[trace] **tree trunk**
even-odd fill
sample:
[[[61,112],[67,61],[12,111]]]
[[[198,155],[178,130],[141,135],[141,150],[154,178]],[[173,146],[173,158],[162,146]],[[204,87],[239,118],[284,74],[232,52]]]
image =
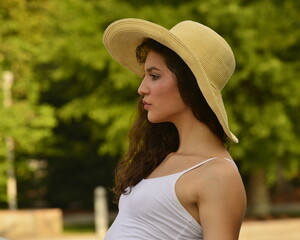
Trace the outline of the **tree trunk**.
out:
[[[13,138],[9,136],[6,136],[5,143],[6,141],[7,155],[8,168],[7,171],[7,194],[9,209],[13,210],[17,209],[17,186],[15,173],[14,166],[14,159],[15,143]],[[3,90],[3,104],[4,108],[8,108],[7,109],[12,107],[12,94],[11,90],[14,80],[14,76],[12,72],[8,71],[6,71],[3,75],[3,86],[2,84]]]
[[[14,210],[17,209],[17,185],[15,173],[14,164],[14,158],[15,144],[13,138],[9,137],[6,138],[7,152],[7,159],[8,163],[7,176],[7,193],[8,205],[10,210]]]
[[[261,218],[266,218],[270,216],[271,212],[271,207],[268,189],[267,186],[265,173],[264,169],[261,168],[251,174],[249,179],[248,186],[248,211],[249,215],[254,217]]]

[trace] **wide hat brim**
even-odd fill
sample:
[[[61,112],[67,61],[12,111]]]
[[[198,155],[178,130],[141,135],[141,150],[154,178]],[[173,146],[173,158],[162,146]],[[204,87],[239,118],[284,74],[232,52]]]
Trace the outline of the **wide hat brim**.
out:
[[[197,80],[198,85],[202,93],[210,107],[213,111],[218,119],[226,134],[233,142],[238,143],[238,138],[229,130],[228,120],[221,94],[222,89],[234,71],[235,63],[234,57],[231,49],[224,39],[211,29],[199,23],[188,21],[181,22],[169,30],[161,26],[151,22],[139,19],[128,18],[116,21],[109,25],[105,31],[103,37],[103,42],[108,51],[113,58],[122,65],[142,78],[144,74],[144,66],[137,61],[136,56],[136,49],[142,42],[146,38],[151,38],[169,48],[178,54],[190,68]],[[197,33],[197,43],[193,42],[194,36],[189,36],[189,34],[194,34]],[[219,66],[211,66],[211,62],[221,65]],[[213,61],[210,61],[210,57],[215,58]]]

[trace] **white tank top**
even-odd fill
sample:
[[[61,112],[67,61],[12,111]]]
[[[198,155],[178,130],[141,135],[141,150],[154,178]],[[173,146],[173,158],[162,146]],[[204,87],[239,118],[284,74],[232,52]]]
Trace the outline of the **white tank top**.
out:
[[[190,168],[178,173],[156,178],[144,179],[131,189],[130,193],[126,195],[121,195],[119,203],[119,212],[114,222],[108,231],[104,240],[198,240],[203,239],[202,227],[199,224],[182,205],[178,199],[175,190],[175,184],[180,177],[187,172],[207,162],[218,158],[210,158]],[[231,159],[224,159],[234,164],[235,164]]]

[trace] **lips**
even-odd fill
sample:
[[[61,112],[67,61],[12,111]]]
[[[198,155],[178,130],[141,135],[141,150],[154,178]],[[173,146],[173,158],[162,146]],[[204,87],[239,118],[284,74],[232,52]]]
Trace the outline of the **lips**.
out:
[[[148,110],[151,106],[151,104],[144,100],[142,100],[142,101],[144,105],[144,109]]]

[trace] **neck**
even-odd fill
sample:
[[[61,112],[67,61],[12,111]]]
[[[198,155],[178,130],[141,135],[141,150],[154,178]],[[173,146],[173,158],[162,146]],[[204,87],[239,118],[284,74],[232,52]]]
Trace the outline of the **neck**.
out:
[[[205,156],[220,155],[220,154],[224,155],[225,151],[227,154],[227,151],[222,141],[211,131],[207,125],[201,122],[193,115],[185,115],[185,118],[178,121],[174,123],[178,131],[180,140],[180,144],[177,153],[186,154],[198,155]]]

